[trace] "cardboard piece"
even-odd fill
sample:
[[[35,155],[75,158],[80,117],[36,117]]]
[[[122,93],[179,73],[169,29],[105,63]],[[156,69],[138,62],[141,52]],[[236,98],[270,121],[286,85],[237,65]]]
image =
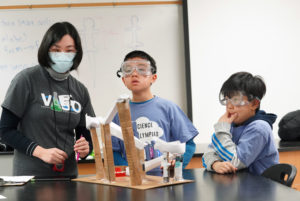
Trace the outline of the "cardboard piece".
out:
[[[78,181],[91,183],[107,185],[112,186],[116,186],[129,188],[136,189],[144,190],[161,187],[173,185],[188,183],[194,182],[193,180],[189,180],[175,181],[171,177],[169,183],[163,183],[162,177],[158,176],[156,176],[146,175],[144,179],[143,180],[141,185],[130,185],[130,178],[129,176],[121,177],[116,177],[116,180],[113,182],[109,182],[106,180],[97,180],[95,176],[79,178],[73,179],[73,181]]]
[[[112,145],[110,132],[110,128],[109,124],[102,125],[101,123],[101,133],[103,145],[103,153],[105,174],[106,174],[108,180],[110,181],[114,181],[115,179],[115,169],[113,157]]]
[[[95,155],[94,158],[95,158],[96,172],[96,178],[99,179],[107,179],[107,177],[104,170],[102,159],[100,148],[98,137],[97,135],[96,128],[91,128],[90,130],[92,139],[93,147]]]
[[[142,167],[139,161],[137,150],[135,146],[134,139],[134,135],[131,120],[130,108],[128,99],[123,99],[125,100],[119,101],[117,103],[118,113],[124,141],[125,148],[130,175],[130,184],[133,186],[142,184],[142,180],[141,169]]]

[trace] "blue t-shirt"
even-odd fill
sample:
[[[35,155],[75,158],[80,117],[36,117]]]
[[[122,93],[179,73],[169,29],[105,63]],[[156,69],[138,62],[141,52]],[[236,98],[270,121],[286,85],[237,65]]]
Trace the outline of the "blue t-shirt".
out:
[[[134,135],[141,140],[149,143],[145,148],[146,160],[150,160],[157,157],[161,155],[161,154],[158,150],[154,150],[154,142],[152,141],[153,137],[158,137],[163,140],[169,142],[179,140],[182,144],[194,138],[198,133],[197,129],[193,125],[192,123],[178,106],[172,102],[155,96],[155,97],[147,101],[138,103],[134,102],[130,102],[130,108]],[[117,151],[121,153],[124,158],[126,158],[125,149],[123,141],[113,136],[112,137],[112,141],[113,151]],[[119,125],[120,125],[119,118],[117,114],[112,121]]]

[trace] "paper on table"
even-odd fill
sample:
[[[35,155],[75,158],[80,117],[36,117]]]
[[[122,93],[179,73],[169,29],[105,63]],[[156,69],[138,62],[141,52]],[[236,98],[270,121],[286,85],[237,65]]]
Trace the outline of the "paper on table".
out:
[[[1,195],[0,194],[0,199],[7,199],[7,198]]]
[[[27,182],[35,176],[0,176],[0,178],[1,178],[6,182],[16,182],[14,183],[23,182]]]
[[[4,186],[15,185],[22,185],[24,184],[33,178],[35,176],[0,176],[0,178],[4,180],[4,184],[3,184]]]

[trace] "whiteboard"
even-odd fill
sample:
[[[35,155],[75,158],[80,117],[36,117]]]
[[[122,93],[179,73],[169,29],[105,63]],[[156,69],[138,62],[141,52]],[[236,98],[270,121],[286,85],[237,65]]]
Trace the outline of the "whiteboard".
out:
[[[97,116],[104,116],[108,113],[114,102],[122,93],[131,94],[122,83],[121,79],[116,77],[116,72],[119,68],[123,59],[128,52],[136,49],[143,50],[150,54],[156,60],[158,69],[158,80],[152,86],[153,94],[173,101],[186,111],[185,69],[182,12],[182,5],[150,5],[148,6],[126,6],[104,7],[60,8],[36,9],[14,10],[1,10],[0,15],[0,100],[2,104],[7,89],[11,80],[15,74],[23,69],[37,64],[37,51],[43,36],[47,29],[54,23],[58,21],[69,21],[77,28],[81,36],[84,54],[82,62],[77,72],[72,73],[88,88],[91,97],[95,112]]]
[[[299,21],[300,17],[300,1],[288,0],[279,0],[275,1],[271,0],[229,0],[225,1],[221,0],[210,1],[202,0],[193,0],[188,2],[190,43],[191,69],[192,100],[193,116],[194,124],[198,129],[200,134],[197,138],[197,142],[202,143],[210,142],[210,137],[213,132],[213,126],[218,120],[221,115],[225,112],[225,108],[218,103],[218,94],[223,83],[232,74],[239,71],[248,71],[255,75],[260,75],[264,78],[267,88],[267,92],[265,96],[262,100],[261,108],[267,112],[274,113],[278,115],[277,121],[275,122],[273,130],[274,137],[278,139],[278,121],[288,112],[299,109],[300,105],[300,95],[299,91],[300,83],[300,56],[300,25]]]

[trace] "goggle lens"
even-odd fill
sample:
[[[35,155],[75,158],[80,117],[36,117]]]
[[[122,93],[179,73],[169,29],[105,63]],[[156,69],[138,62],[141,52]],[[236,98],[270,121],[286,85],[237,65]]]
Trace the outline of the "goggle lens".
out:
[[[129,60],[131,61],[126,61],[122,63],[121,69],[123,76],[127,76],[131,75],[134,71],[135,69],[137,73],[141,75],[148,76],[146,75],[151,75],[151,66],[149,61],[139,60]]]
[[[243,97],[242,93],[238,93],[240,94],[234,95],[234,96],[230,98],[226,96],[225,98],[223,94],[220,94],[219,97],[219,102],[222,103],[220,104],[225,106],[229,103],[230,103],[235,106],[243,106],[247,104],[249,104],[249,102],[244,100]]]

